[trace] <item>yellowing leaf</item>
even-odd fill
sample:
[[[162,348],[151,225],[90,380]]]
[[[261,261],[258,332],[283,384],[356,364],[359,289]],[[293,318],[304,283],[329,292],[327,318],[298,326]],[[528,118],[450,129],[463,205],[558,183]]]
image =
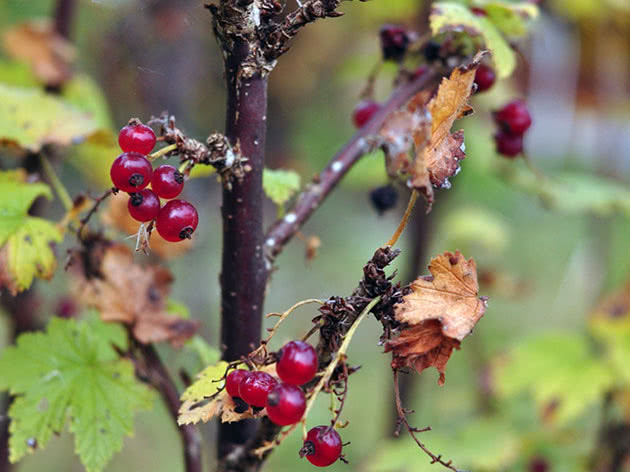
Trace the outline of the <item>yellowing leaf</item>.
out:
[[[0,172],[0,286],[6,287],[14,294],[29,288],[35,277],[46,279],[51,278],[56,268],[56,259],[50,244],[62,241],[62,234],[54,224],[43,219],[29,216],[28,210],[36,198],[42,196],[48,198],[52,197],[49,187],[41,183],[25,183],[25,173],[18,171]]]
[[[96,131],[97,125],[88,114],[84,113],[69,105],[61,99],[37,89],[33,89],[9,86],[0,83],[0,145],[8,145],[36,152],[45,144],[69,145],[91,134]]]
[[[224,386],[224,382],[223,378],[226,373],[228,365],[227,361],[219,361],[217,364],[206,367],[202,372],[197,375],[197,380],[186,389],[181,396],[182,401],[190,400],[195,402],[199,402],[205,398],[212,396]]]
[[[538,16],[539,12],[538,6],[530,2],[511,3],[502,1],[491,1],[484,4],[483,8],[491,22],[503,33],[509,36],[521,36],[527,33],[528,21],[534,19]]]
[[[412,292],[404,297],[403,302],[395,306],[395,319],[404,324],[399,337],[386,343],[386,351],[394,351],[393,367],[414,366],[419,373],[431,366],[435,366],[440,373],[439,384],[443,384],[446,364],[453,350],[459,347],[461,341],[468,335],[485,312],[487,301],[485,297],[478,298],[478,286],[475,262],[471,259],[467,261],[458,250],[455,254],[447,252],[432,259],[429,268],[432,276],[420,277],[411,284]]]

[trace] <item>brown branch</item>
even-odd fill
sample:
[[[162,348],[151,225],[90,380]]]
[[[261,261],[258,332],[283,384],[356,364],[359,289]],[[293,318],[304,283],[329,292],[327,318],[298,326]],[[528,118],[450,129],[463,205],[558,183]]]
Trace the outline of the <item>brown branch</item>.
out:
[[[367,124],[354,134],[350,140],[329,162],[322,172],[317,176],[313,180],[299,196],[295,204],[282,219],[277,220],[268,230],[265,239],[265,253],[273,261],[288,242],[298,231],[345,175],[360,158],[373,149],[370,138],[378,133],[389,114],[402,106],[420,90],[437,85],[441,76],[436,72],[430,71],[413,81],[403,85],[394,91],[382,108]]]
[[[71,38],[73,20],[77,9],[77,0],[57,0],[55,7],[53,18],[55,29],[57,33],[67,39]]]
[[[178,412],[181,405],[177,389],[168,371],[162,362],[158,354],[153,345],[148,345],[138,344],[138,347],[143,357],[147,371],[148,380],[159,392],[163,399],[173,420],[177,425]],[[178,432],[181,438],[184,452],[185,468],[185,472],[202,472],[201,443],[201,437],[199,432],[195,426],[191,425],[178,426]]]

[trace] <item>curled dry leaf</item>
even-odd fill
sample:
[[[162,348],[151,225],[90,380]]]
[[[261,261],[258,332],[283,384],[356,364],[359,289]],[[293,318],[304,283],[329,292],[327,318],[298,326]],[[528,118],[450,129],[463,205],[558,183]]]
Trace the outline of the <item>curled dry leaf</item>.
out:
[[[38,79],[50,86],[59,86],[68,80],[72,73],[71,64],[76,54],[75,50],[71,43],[57,33],[52,23],[46,20],[40,20],[20,24],[6,31],[3,36],[3,44],[8,55],[15,59],[29,63]]]
[[[440,373],[439,384],[443,386],[445,368],[453,349],[458,349],[463,338],[470,334],[476,324],[486,311],[487,297],[478,297],[478,286],[476,268],[474,260],[468,260],[457,250],[455,254],[447,252],[432,259],[429,268],[432,276],[421,277],[411,283],[412,292],[405,296],[402,303],[395,306],[395,319],[404,324],[399,337],[386,342],[386,352],[393,351],[392,368],[407,366],[414,367],[419,373],[433,365]]]
[[[230,423],[252,418],[259,418],[266,415],[266,410],[255,412],[248,406],[246,410],[242,411],[225,389],[215,394],[216,388],[211,387],[209,391],[210,395],[206,396],[201,392],[197,392],[193,395],[188,394],[190,387],[182,396],[182,404],[179,410],[178,425],[195,424],[201,421],[206,423],[215,417],[220,417],[222,423]],[[268,373],[278,379],[275,364],[263,366],[260,370]],[[197,377],[201,378],[203,372]],[[215,379],[219,382],[220,378]]]
[[[167,314],[166,309],[166,300],[173,279],[171,273],[166,269],[157,265],[141,266],[133,262],[133,253],[125,246],[96,238],[87,242],[85,249],[77,250],[72,253],[71,266],[73,276],[72,287],[78,301],[88,306],[96,308],[104,321],[115,321],[131,325],[134,338],[143,343],[167,341],[176,347],[180,346],[196,332],[199,322]]]
[[[101,219],[106,225],[117,228],[122,232],[129,235],[137,233],[140,224],[129,215],[127,204],[129,198],[127,194],[120,192],[116,195],[112,195],[105,210],[101,215]],[[156,231],[152,231],[150,237],[150,250],[162,258],[167,259],[173,258],[190,250],[193,244],[192,240],[181,241],[174,244],[163,239]]]

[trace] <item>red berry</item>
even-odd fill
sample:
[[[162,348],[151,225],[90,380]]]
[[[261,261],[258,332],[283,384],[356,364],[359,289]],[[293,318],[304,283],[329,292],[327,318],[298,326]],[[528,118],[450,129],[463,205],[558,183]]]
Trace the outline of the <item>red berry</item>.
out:
[[[128,202],[128,210],[131,216],[136,220],[142,222],[147,222],[152,220],[157,217],[160,209],[160,200],[151,189],[144,189],[135,193],[131,193]]]
[[[496,79],[496,75],[494,71],[489,65],[481,64],[477,69],[475,76],[475,82],[477,86],[477,92],[483,92],[491,88],[494,83]]]
[[[380,31],[380,39],[384,60],[393,60],[400,61],[406,53],[410,38],[406,29],[399,25],[384,25]]]
[[[177,242],[186,239],[190,239],[198,224],[198,214],[194,206],[187,201],[179,200],[171,200],[165,204],[159,212],[156,221],[156,228],[159,234],[166,240],[172,242]]]
[[[316,350],[309,344],[302,341],[290,341],[281,349],[276,366],[277,373],[281,380],[289,384],[296,385],[301,385],[308,382],[313,379],[318,369],[318,360]]]
[[[523,139],[522,135],[515,135],[507,133],[503,131],[498,131],[494,136],[497,152],[507,157],[515,157],[522,153],[523,149]]]
[[[146,187],[151,181],[153,171],[151,164],[146,157],[141,154],[134,152],[125,152],[116,158],[111,167],[110,174],[113,185],[120,190],[130,193],[136,192]]]
[[[255,371],[244,377],[239,385],[239,395],[241,399],[250,405],[256,407],[265,407],[268,395],[277,384],[278,383],[276,379],[267,373],[260,371]]]
[[[525,102],[521,100],[514,100],[499,110],[494,112],[493,116],[495,121],[501,128],[501,129],[510,134],[521,135],[529,128],[532,122],[531,117]]]
[[[137,124],[131,124],[123,127],[120,131],[118,139],[119,145],[123,152],[136,152],[145,155],[150,153],[153,149],[156,143],[156,136],[152,129],[144,124],[139,123]]]
[[[428,67],[423,65],[424,66],[420,66],[413,72],[412,76],[412,80],[415,80],[419,78],[429,71]]]
[[[269,419],[277,425],[283,426],[297,423],[301,419],[306,407],[306,402],[304,394],[300,388],[296,386],[282,383],[275,386],[273,390],[268,394],[267,399],[266,408]]]
[[[486,11],[482,8],[476,7],[470,7],[471,12],[476,16],[487,16],[487,15]]]
[[[537,456],[532,458],[528,466],[528,472],[547,472],[549,469],[549,462],[543,457]]]
[[[323,467],[331,465],[341,456],[342,448],[342,442],[341,438],[335,429],[328,426],[318,426],[313,428],[307,433],[307,437],[300,452],[301,457],[306,456],[310,463],[316,466]]]
[[[369,100],[362,100],[354,109],[352,118],[354,123],[357,128],[363,127],[374,115],[377,112],[381,109],[382,105],[376,102]]]
[[[184,179],[183,174],[174,167],[170,165],[160,165],[154,172],[151,185],[153,190],[160,198],[169,199],[174,198],[180,194],[184,186]]]
[[[252,372],[242,369],[238,369],[230,372],[226,379],[226,389],[228,393],[231,397],[239,397],[239,386],[242,380]]]

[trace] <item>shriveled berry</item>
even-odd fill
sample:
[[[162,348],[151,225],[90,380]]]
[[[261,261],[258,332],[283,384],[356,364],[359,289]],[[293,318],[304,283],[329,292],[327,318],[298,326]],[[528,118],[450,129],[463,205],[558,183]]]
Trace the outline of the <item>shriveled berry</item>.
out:
[[[307,433],[307,437],[303,444],[303,446],[299,453],[301,458],[305,456],[314,466],[325,467],[331,465],[341,456],[343,446],[341,438],[335,429],[328,426],[318,426],[313,428]]]
[[[277,384],[277,380],[266,372],[259,371],[255,371],[244,377],[239,385],[239,395],[242,400],[252,406],[261,408],[265,407],[268,395]]]
[[[363,127],[374,115],[377,112],[382,108],[382,105],[377,102],[370,100],[364,100],[359,102],[355,108],[352,117],[354,125],[358,128]]]
[[[110,169],[110,176],[114,187],[125,192],[131,193],[136,192],[146,187],[151,181],[153,172],[151,164],[146,157],[141,154],[134,152],[125,152],[116,158]]]
[[[298,386],[282,383],[275,386],[273,390],[268,394],[266,406],[267,414],[270,420],[277,425],[283,426],[297,423],[302,417],[306,407],[306,402],[304,394]]]
[[[410,40],[408,32],[403,26],[397,25],[389,25],[383,25],[380,31],[380,39],[383,56],[385,60],[391,60],[400,61],[404,56],[407,50]]]
[[[480,64],[476,71],[475,78],[475,82],[477,86],[477,92],[480,93],[485,91],[491,88],[495,82],[496,78],[495,72],[493,68],[485,64]]]
[[[296,385],[301,385],[308,382],[313,379],[318,369],[318,360],[316,350],[309,344],[302,341],[291,341],[284,345],[279,354],[279,358],[276,365],[276,370],[280,379],[289,384]]]
[[[237,369],[232,371],[227,375],[226,382],[226,389],[228,393],[231,397],[239,397],[239,387],[242,380],[251,373],[249,370]]]
[[[198,214],[194,206],[188,202],[183,200],[171,200],[165,204],[159,212],[156,221],[156,229],[162,238],[171,242],[177,242],[186,239],[190,239],[198,224]]]
[[[510,134],[503,131],[498,131],[494,136],[497,153],[510,158],[516,157],[523,152],[523,136]]]
[[[171,165],[164,164],[155,169],[152,179],[151,185],[153,190],[160,198],[169,199],[177,197],[181,192],[184,186],[184,175]]]
[[[130,194],[130,197],[128,201],[128,210],[131,216],[136,220],[142,222],[147,222],[152,220],[157,217],[160,210],[160,200],[151,189],[144,189],[138,192]]]
[[[123,127],[120,131],[118,139],[120,148],[125,152],[136,152],[145,155],[150,153],[153,149],[156,143],[156,138],[155,134],[151,128],[141,123],[134,123]]]
[[[386,185],[373,189],[370,193],[370,199],[374,208],[381,214],[390,209],[394,208],[398,200],[398,192],[393,185]]]
[[[530,126],[532,122],[530,113],[526,104],[523,100],[514,100],[493,113],[494,120],[501,128],[503,130],[508,133],[521,135],[525,133]]]

